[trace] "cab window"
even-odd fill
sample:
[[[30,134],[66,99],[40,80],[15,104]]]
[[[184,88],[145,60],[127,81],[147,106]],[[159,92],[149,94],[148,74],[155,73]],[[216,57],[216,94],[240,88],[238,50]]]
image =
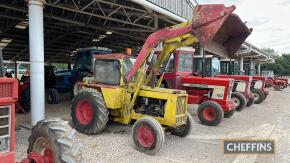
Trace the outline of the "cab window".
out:
[[[180,54],[179,57],[178,71],[181,72],[192,72],[193,70],[193,55],[191,54]]]
[[[95,79],[97,83],[108,84],[114,85],[118,85],[120,84],[121,74],[120,70],[121,66],[119,60],[106,60],[98,59],[96,60],[95,61]]]

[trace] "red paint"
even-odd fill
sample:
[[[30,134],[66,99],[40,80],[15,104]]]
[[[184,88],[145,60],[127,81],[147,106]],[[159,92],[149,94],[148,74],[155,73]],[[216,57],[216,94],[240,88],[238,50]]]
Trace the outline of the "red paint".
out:
[[[126,55],[123,53],[113,53],[111,54],[100,54],[94,55],[94,58],[97,59],[123,59],[125,57],[131,57],[127,55]]]
[[[48,163],[54,163],[54,159],[53,154],[51,149],[47,148],[44,150],[44,158],[45,156],[47,161],[48,159]]]
[[[220,104],[224,111],[225,112],[231,111],[231,110],[235,108],[235,107],[234,103],[230,100],[228,99],[230,86],[230,80],[228,79],[212,77],[206,77],[202,78],[201,76],[197,76],[193,75],[192,69],[190,72],[182,72],[178,71],[179,63],[179,61],[181,57],[181,55],[186,55],[190,54],[194,55],[192,51],[176,50],[174,56],[173,71],[171,72],[166,72],[164,75],[163,79],[166,83],[168,88],[179,89],[186,90],[188,94],[188,104],[200,104],[203,102],[210,100],[214,101]],[[225,88],[225,92],[222,99],[210,99],[206,96],[203,95],[210,93],[212,93],[212,88],[207,88],[203,89],[195,87],[191,87],[183,86],[181,85],[186,83],[189,84],[214,85],[215,86],[224,86]],[[180,79],[180,86],[178,83]]]
[[[251,87],[250,78],[252,77],[245,75],[226,75],[222,74],[220,75],[216,75],[216,77],[223,78],[227,78],[234,79],[236,81],[242,81],[246,83],[246,86],[244,92],[240,92],[244,94],[247,99],[251,98],[252,97],[251,92],[250,93],[248,88]],[[234,92],[236,89],[236,85],[238,84],[235,84],[233,90]]]
[[[217,116],[216,113],[215,109],[214,109],[210,107],[206,107],[203,111],[203,115],[204,119],[208,121],[212,121],[215,120],[216,116]]]
[[[141,125],[143,126],[138,127],[137,132],[137,137],[138,141],[143,147],[147,147],[147,148],[151,147],[154,143],[154,133],[152,129],[152,128],[149,127],[145,125]]]
[[[250,34],[252,30],[247,27],[241,20],[238,16],[232,13],[235,9],[236,6],[226,7],[222,4],[215,4],[211,5],[200,5],[196,7],[194,11],[193,20],[192,24],[186,26],[180,27],[176,26],[162,29],[151,34],[146,40],[137,58],[135,63],[131,69],[127,77],[127,79],[129,82],[139,68],[143,65],[150,54],[152,48],[153,48],[160,42],[186,34],[192,33],[197,37],[200,42],[200,44],[208,50],[222,56],[230,56],[234,54],[245,40]],[[221,46],[217,46],[213,43],[221,44]]]
[[[10,147],[10,151],[6,153],[2,154],[0,154],[0,158],[1,162],[13,163],[15,162],[14,158],[15,140],[15,104],[18,99],[18,82],[16,79],[12,78],[0,78],[0,106],[11,106],[11,134]]]
[[[86,125],[90,123],[92,121],[93,117],[93,108],[91,104],[88,100],[80,100],[77,105],[76,108],[76,117],[79,122],[84,125]]]

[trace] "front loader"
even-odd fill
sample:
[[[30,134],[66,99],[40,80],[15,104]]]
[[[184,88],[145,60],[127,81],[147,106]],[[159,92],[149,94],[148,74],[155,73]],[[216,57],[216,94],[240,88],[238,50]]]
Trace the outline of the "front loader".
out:
[[[234,114],[236,105],[231,100],[231,89],[233,86],[233,80],[229,79],[224,79],[212,77],[204,77],[197,75],[197,71],[194,71],[194,67],[200,65],[194,61],[194,57],[195,49],[188,47],[182,47],[176,49],[167,59],[166,64],[163,64],[161,70],[155,73],[155,74],[160,82],[160,87],[167,88],[179,89],[184,90],[188,93],[188,104],[195,104],[199,105],[197,110],[198,114],[198,117],[202,124],[213,126],[215,126],[221,123],[224,117],[229,118]],[[158,51],[155,58],[159,57],[160,53]]]
[[[80,145],[75,139],[75,130],[71,128],[67,121],[64,121],[60,119],[52,118],[48,118],[37,123],[37,125],[32,128],[31,134],[28,140],[29,144],[27,152],[27,158],[21,161],[20,163],[50,163],[71,162],[78,163],[82,162],[81,152]],[[0,163],[16,163],[15,156],[15,113],[16,107],[15,105],[18,99],[18,81],[14,78],[8,78],[4,77],[4,69],[2,55],[2,51],[0,47]]]
[[[73,104],[71,110],[71,115],[76,129],[87,134],[96,134],[101,132],[106,126],[109,119],[116,122],[127,124],[135,121],[133,128],[133,139],[137,149],[142,152],[149,154],[156,154],[160,149],[164,142],[164,131],[169,131],[173,134],[178,136],[183,137],[189,134],[192,127],[193,120],[187,111],[187,104],[188,96],[185,91],[171,89],[157,88],[154,82],[147,83],[153,75],[147,74],[147,70],[155,52],[154,49],[159,43],[163,43],[170,40],[179,42],[189,37],[204,48],[211,50],[218,51],[222,54],[231,55],[236,51],[249,33],[243,29],[245,26],[237,16],[232,13],[235,8],[234,6],[226,8],[224,5],[200,5],[195,8],[193,19],[186,22],[171,27],[165,28],[151,34],[146,40],[144,45],[133,64],[133,59],[123,54],[117,54],[95,55],[94,65],[93,78],[85,78],[83,82],[78,85],[82,88],[73,100]],[[159,70],[162,64],[169,54],[162,53],[159,61],[153,66],[154,70]],[[192,38],[193,35],[197,37]]]

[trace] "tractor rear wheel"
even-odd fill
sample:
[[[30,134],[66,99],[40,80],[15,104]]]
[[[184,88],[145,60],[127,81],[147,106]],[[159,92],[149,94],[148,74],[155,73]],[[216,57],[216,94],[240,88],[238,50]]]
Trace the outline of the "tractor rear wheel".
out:
[[[232,111],[226,112],[224,114],[224,118],[231,118],[229,117],[233,116],[234,112],[235,114],[235,109],[230,110]]]
[[[246,107],[249,107],[253,105],[254,103],[254,98],[249,98],[247,102]]]
[[[242,93],[238,92],[233,92],[231,96],[232,101],[234,102],[236,106],[235,110],[238,111],[242,111],[245,107],[247,102],[246,98]]]
[[[106,126],[109,119],[109,112],[105,104],[105,102],[101,93],[94,89],[90,88],[83,90],[75,96],[72,103],[71,112],[72,121],[78,131],[91,135],[92,134],[96,134],[102,131]]]
[[[264,96],[262,90],[258,89],[254,89],[253,88],[252,93],[254,93],[254,102],[255,104],[259,104],[263,102],[264,98]]]
[[[172,131],[172,134],[180,137],[186,137],[191,131],[193,127],[193,122],[194,124],[192,116],[188,113],[186,114],[187,116],[187,122],[186,124],[176,128]]]
[[[51,89],[48,89],[47,98],[47,102],[50,104],[58,104],[59,102],[60,96],[57,89],[53,88],[49,88]]]
[[[164,131],[161,125],[158,121],[151,117],[144,117],[135,122],[135,123],[132,129],[133,139],[135,144],[138,151],[151,155],[155,154],[160,150],[164,143],[165,136]]]
[[[58,118],[48,118],[37,123],[37,125],[32,128],[32,133],[29,138],[29,146],[27,152],[28,154],[34,152],[41,156],[45,161],[57,163],[72,163],[70,162],[78,163],[82,162],[81,149],[80,143],[75,140],[75,136],[76,132],[68,123],[68,121],[64,121]]]
[[[19,96],[21,96],[20,101],[20,105],[22,108],[21,110],[20,108],[18,112],[24,112],[22,113],[29,112],[31,107],[30,96],[30,89],[28,88]]]
[[[197,111],[199,120],[202,122],[200,123],[210,126],[215,126],[219,125],[222,121],[224,117],[224,112],[222,108],[217,102],[211,101],[207,101],[200,104]]]

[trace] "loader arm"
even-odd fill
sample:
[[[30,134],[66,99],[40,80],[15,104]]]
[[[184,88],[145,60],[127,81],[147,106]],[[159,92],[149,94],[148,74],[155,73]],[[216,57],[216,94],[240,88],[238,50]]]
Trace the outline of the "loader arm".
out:
[[[187,34],[182,36],[167,40],[164,42],[164,46],[160,56],[154,64],[152,70],[147,76],[146,80],[145,85],[148,85],[150,82],[152,78],[159,69],[159,68],[163,63],[175,49],[185,46],[190,46],[198,43],[199,42],[197,37],[196,37],[191,34]],[[157,83],[156,87],[159,87],[161,83],[162,79],[163,76],[161,75]],[[156,83],[151,83],[151,85],[154,84]]]
[[[153,33],[146,39],[144,44],[138,56],[127,77],[127,81],[129,82],[138,70],[148,59],[150,54],[153,49],[158,43],[188,34],[192,34],[198,38],[201,47],[209,51],[222,56],[226,57],[231,58],[245,40],[250,34],[252,30],[247,27],[241,20],[237,15],[233,14],[233,10],[234,12],[236,6],[226,7],[222,4],[217,4],[213,5],[200,5],[195,8],[194,11],[193,19],[186,22],[162,29],[158,31]]]

